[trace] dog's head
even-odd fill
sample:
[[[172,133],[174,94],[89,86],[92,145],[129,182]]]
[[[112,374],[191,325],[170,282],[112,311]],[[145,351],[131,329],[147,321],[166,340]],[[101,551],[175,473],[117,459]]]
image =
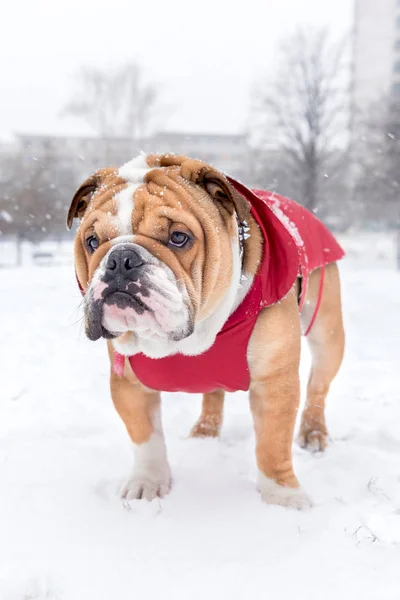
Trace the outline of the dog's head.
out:
[[[241,267],[238,223],[248,220],[249,206],[245,198],[235,190],[222,173],[200,161],[174,155],[141,155],[118,169],[109,168],[98,171],[81,185],[71,202],[67,223],[70,229],[74,218],[80,219],[75,242],[75,261],[77,277],[85,293],[84,299],[86,332],[89,339],[112,338],[116,349],[126,355],[142,352],[151,357],[161,357],[176,353],[197,354],[208,348],[237,303],[240,286]]]

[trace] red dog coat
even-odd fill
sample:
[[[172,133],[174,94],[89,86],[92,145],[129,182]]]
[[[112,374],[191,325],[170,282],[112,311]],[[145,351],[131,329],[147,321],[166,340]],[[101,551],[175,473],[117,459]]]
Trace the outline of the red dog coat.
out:
[[[297,277],[302,277],[300,308],[304,302],[309,275],[315,269],[343,258],[344,252],[328,229],[310,212],[300,205],[286,198],[261,190],[251,190],[229,178],[232,185],[250,202],[252,215],[260,227],[264,239],[263,258],[251,288],[243,302],[229,318],[210,349],[198,356],[189,356],[178,354],[159,359],[152,359],[140,354],[128,357],[133,370],[142,383],[151,389],[174,392],[204,393],[220,388],[230,392],[249,389],[250,381],[247,359],[248,342],[260,311],[284,298],[292,287]],[[123,372],[124,358],[116,353],[114,368],[119,373]],[[322,291],[324,269],[322,269],[321,286],[316,310],[306,334],[310,330],[319,307]]]

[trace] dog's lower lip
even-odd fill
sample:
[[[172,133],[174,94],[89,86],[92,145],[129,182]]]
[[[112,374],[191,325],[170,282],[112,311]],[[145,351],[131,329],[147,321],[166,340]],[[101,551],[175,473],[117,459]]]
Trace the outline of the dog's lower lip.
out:
[[[138,306],[144,310],[149,310],[145,303],[141,301],[141,299],[124,291],[117,290],[107,294],[104,300],[105,303],[110,303],[113,297],[119,298],[117,297],[122,297],[129,300],[130,304],[134,307],[135,305]]]

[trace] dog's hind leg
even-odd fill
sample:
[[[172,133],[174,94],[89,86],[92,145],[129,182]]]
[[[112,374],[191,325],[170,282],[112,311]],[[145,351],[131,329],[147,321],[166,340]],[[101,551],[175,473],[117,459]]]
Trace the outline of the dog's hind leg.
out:
[[[202,410],[200,417],[192,429],[190,435],[192,437],[219,437],[223,419],[224,391],[219,389],[203,395]]]
[[[326,447],[328,440],[328,433],[325,420],[325,401],[331,383],[338,371],[342,361],[344,349],[344,334],[342,316],[339,271],[337,265],[334,263],[326,266],[324,282],[320,307],[314,323],[307,337],[312,357],[312,366],[308,383],[306,404],[302,416],[298,441],[301,446],[312,451],[323,451]],[[318,269],[311,274],[305,303],[301,314],[302,326],[306,330],[314,313],[317,302],[320,286],[321,271]]]

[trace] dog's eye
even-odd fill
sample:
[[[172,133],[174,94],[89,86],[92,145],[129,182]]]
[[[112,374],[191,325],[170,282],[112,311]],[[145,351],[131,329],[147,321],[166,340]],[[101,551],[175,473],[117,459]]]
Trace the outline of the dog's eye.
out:
[[[99,246],[99,242],[98,238],[94,235],[90,235],[86,240],[86,244],[87,248],[90,253],[94,253],[95,251]]]
[[[169,244],[173,246],[181,248],[185,246],[189,240],[189,236],[182,232],[176,231],[171,234],[169,241]]]

